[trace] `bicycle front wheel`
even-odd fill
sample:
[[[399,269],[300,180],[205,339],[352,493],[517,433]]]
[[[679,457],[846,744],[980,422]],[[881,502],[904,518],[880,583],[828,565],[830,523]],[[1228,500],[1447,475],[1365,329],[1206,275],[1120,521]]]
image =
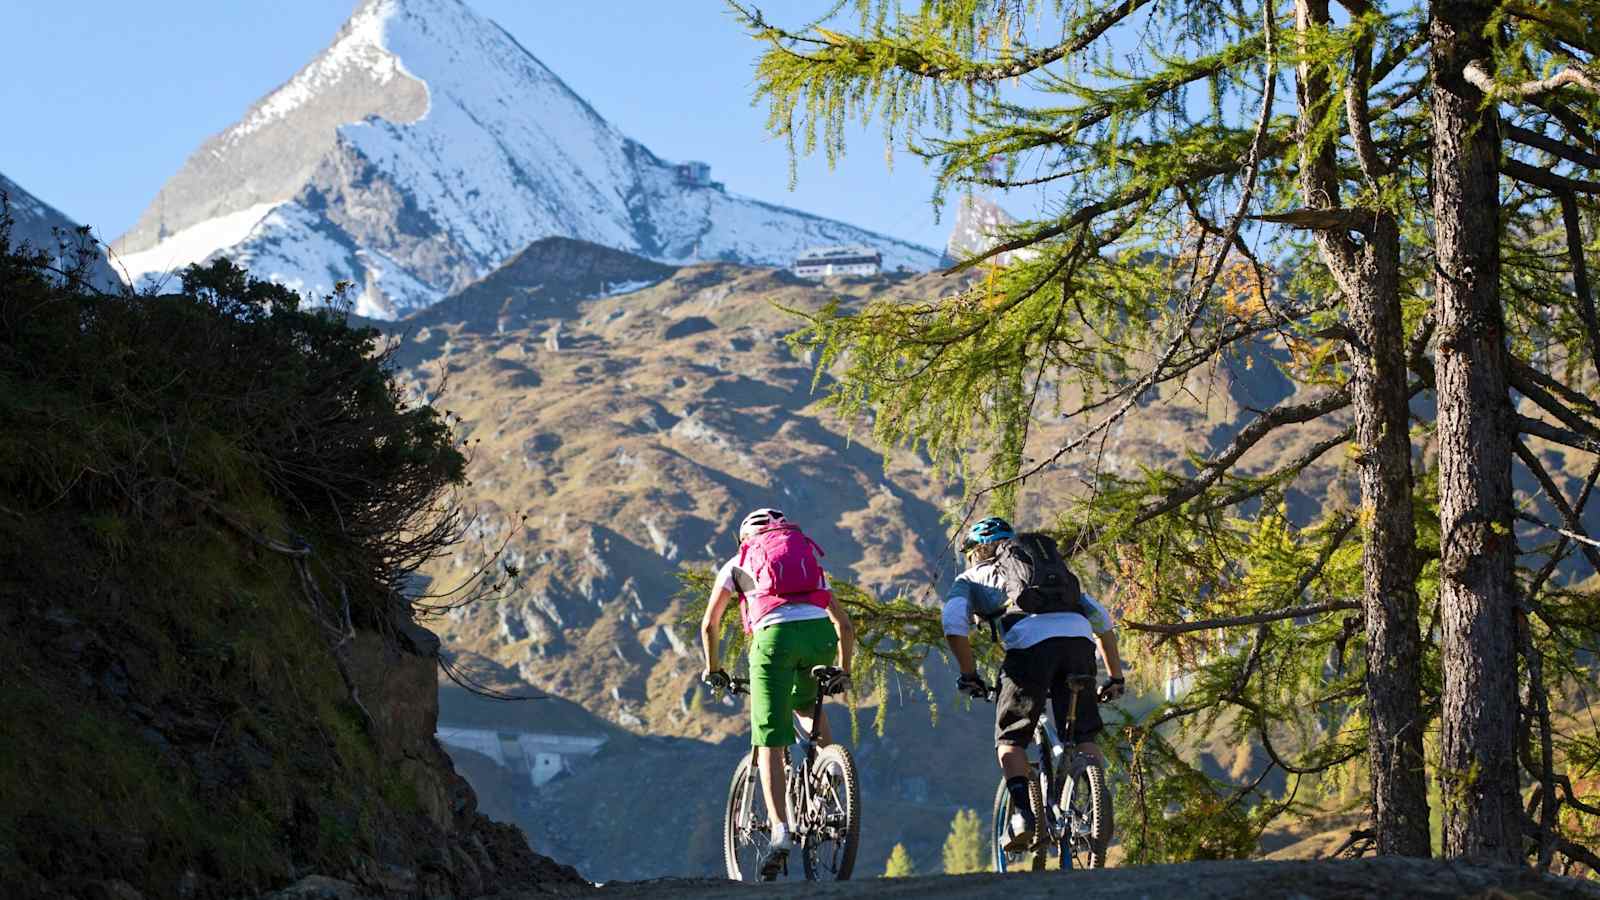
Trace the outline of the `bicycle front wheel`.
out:
[[[728,877],[733,880],[753,883],[759,881],[760,868],[770,846],[771,834],[767,812],[758,778],[759,774],[750,755],[746,755],[735,770],[730,786],[725,814],[724,839],[725,863]]]
[[[1103,767],[1097,764],[1088,764],[1075,773],[1070,805],[1067,811],[1069,830],[1064,846],[1072,868],[1103,868],[1106,864],[1107,850],[1113,831],[1113,814],[1106,773]],[[1064,869],[1068,867],[1064,858]]]
[[[805,874],[810,881],[847,880],[851,875],[859,843],[861,810],[858,778],[852,756],[843,745],[831,744],[817,751],[807,787],[810,794],[811,812],[808,823],[808,834],[802,836]]]

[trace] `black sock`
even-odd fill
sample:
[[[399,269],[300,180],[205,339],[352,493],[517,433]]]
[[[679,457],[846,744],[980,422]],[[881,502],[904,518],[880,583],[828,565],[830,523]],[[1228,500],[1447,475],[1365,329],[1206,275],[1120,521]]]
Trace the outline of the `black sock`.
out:
[[[1029,779],[1025,776],[1014,776],[1006,779],[1006,786],[1015,809],[1026,809],[1031,806],[1029,797],[1028,784]]]

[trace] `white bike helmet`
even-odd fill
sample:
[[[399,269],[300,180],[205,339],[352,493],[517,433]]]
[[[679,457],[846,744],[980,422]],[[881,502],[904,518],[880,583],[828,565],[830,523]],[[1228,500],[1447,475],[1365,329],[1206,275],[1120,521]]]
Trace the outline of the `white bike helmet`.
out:
[[[739,528],[739,538],[741,542],[747,540],[755,534],[775,524],[786,521],[784,513],[780,510],[773,508],[762,508],[754,511],[745,517]]]

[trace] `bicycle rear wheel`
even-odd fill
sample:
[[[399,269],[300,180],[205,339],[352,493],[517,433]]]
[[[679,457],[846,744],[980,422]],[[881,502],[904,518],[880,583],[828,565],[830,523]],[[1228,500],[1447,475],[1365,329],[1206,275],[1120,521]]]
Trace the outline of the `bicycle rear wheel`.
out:
[[[1012,800],[1003,776],[997,784],[991,819],[991,840],[992,864],[995,872],[1039,871],[1045,867],[1047,856],[1046,849],[1035,850],[1005,851],[1008,824],[1012,811]],[[1036,821],[1042,829],[1046,820],[1038,784],[1037,770],[1030,766],[1029,779],[1029,797]]]
[[[731,880],[758,883],[761,864],[770,846],[771,834],[768,817],[757,771],[750,755],[746,755],[736,768],[730,785],[725,813],[724,840],[725,863],[728,876]]]
[[[1069,818],[1067,839],[1063,842],[1063,868],[1103,868],[1106,864],[1107,848],[1113,832],[1113,813],[1105,770],[1099,764],[1089,764],[1075,772],[1071,799],[1067,813]]]
[[[805,875],[810,880],[846,880],[851,876],[860,838],[860,799],[858,778],[852,756],[846,748],[836,743],[818,750],[812,769],[809,789],[811,796],[811,814],[807,823],[808,833],[802,836]]]

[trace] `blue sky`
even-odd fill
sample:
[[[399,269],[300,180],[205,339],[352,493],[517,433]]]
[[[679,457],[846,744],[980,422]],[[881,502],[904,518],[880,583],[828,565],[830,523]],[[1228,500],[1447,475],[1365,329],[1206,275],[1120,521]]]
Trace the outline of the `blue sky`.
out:
[[[107,241],[125,230],[202,140],[232,124],[256,100],[282,83],[329,43],[356,0],[148,0],[139,4],[101,0],[8,0],[6,52],[0,54],[0,104],[13,128],[0,142],[0,171],[79,222],[92,224]],[[750,106],[753,64],[760,47],[736,26],[720,0],[610,0],[600,4],[551,0],[467,0],[468,4],[498,22],[617,127],[667,159],[705,159],[730,190],[942,248],[950,223],[936,224],[931,206],[932,177],[917,159],[901,155],[889,171],[877,127],[855,133],[848,156],[831,172],[821,157],[802,161],[797,189],[789,192],[787,149],[764,134],[765,109]],[[827,5],[823,0],[768,0],[760,7],[773,21],[797,21]]]

